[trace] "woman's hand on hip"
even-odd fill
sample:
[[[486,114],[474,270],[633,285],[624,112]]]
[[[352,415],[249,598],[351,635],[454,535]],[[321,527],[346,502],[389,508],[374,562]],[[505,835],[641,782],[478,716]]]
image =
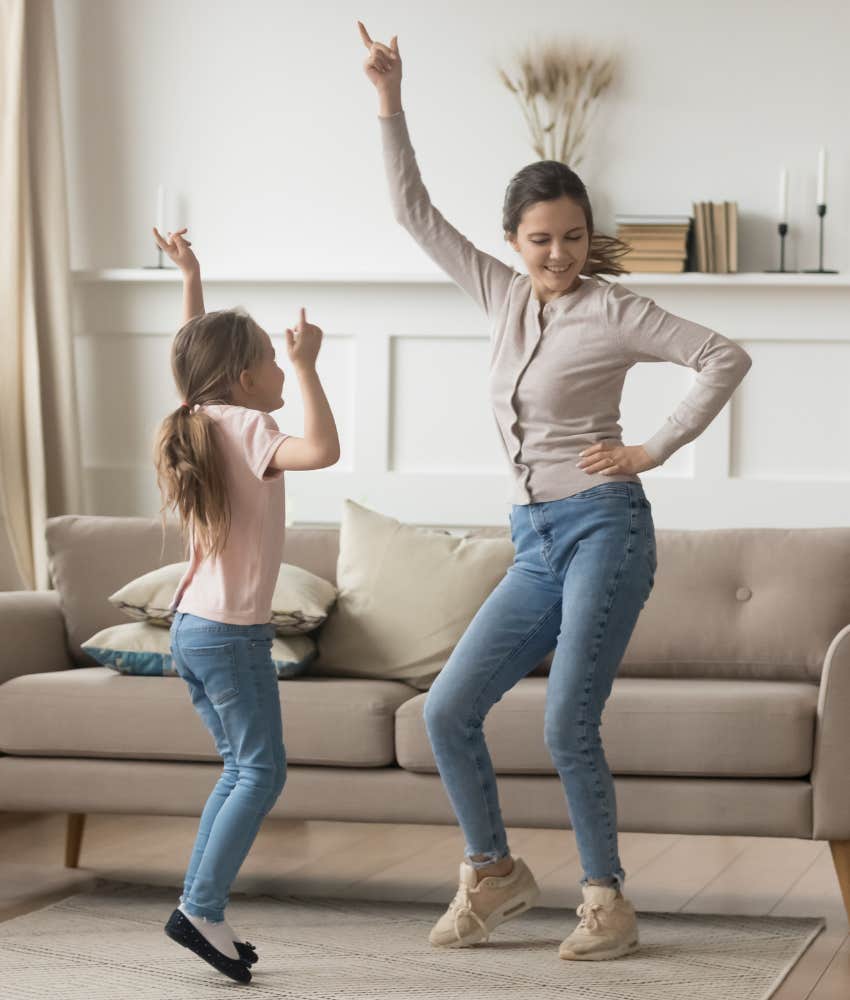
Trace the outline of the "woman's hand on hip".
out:
[[[626,446],[613,442],[599,442],[582,451],[577,466],[589,474],[614,475],[634,475],[655,467],[660,464],[651,458],[642,445]]]
[[[369,79],[379,91],[385,89],[395,91],[400,89],[402,74],[402,64],[398,48],[397,36],[393,36],[389,46],[373,41],[362,22],[357,22],[362,41],[368,50],[369,54],[364,64],[364,71]]]

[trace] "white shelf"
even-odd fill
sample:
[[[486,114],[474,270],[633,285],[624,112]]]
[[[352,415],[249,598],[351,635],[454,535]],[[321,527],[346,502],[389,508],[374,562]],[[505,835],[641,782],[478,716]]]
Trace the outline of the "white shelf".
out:
[[[611,279],[630,285],[645,285],[671,287],[694,286],[753,287],[757,286],[786,287],[850,287],[850,276],[843,274],[811,274],[799,273],[777,274],[755,272],[731,274],[711,274],[694,272],[676,274],[646,273],[631,274]],[[399,274],[381,273],[291,273],[285,274],[201,274],[205,284],[451,284],[450,279],[440,272]],[[82,283],[180,283],[181,273],[175,268],[168,267],[163,269],[125,268],[94,270],[76,270],[71,273],[74,281]]]
[[[640,273],[625,275],[613,279],[628,284],[644,285],[693,286],[751,287],[755,286],[790,287],[850,287],[850,276],[839,274],[813,274],[797,273],[777,274],[757,272],[751,272],[731,274],[712,274],[696,272],[685,272],[680,274]]]
[[[269,274],[251,273],[245,274],[231,273],[227,274],[202,272],[203,284],[421,284],[425,283],[446,284],[451,282],[443,273],[407,274],[353,273],[305,273]],[[71,273],[75,281],[87,283],[98,282],[137,283],[178,283],[182,280],[179,270],[173,267],[161,268],[135,268],[92,270],[76,270]]]

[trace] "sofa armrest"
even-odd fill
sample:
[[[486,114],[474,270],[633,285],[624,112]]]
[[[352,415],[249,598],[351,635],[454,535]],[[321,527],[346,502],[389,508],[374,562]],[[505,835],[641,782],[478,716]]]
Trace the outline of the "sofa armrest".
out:
[[[35,673],[50,672],[71,668],[73,664],[68,650],[64,617],[60,604],[58,591],[0,591],[0,684],[14,677]]]
[[[834,638],[827,651],[821,677],[817,709],[813,764],[811,779],[813,787],[813,840],[850,840],[850,624]]]

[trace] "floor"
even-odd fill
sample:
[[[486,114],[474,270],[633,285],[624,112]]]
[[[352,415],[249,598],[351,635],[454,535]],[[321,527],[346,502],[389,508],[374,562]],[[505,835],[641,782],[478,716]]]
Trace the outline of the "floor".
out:
[[[627,875],[626,894],[640,910],[826,917],[827,929],[818,936],[775,995],[775,1000],[846,1000],[850,995],[850,936],[828,844],[803,840],[621,833],[620,856]],[[401,900],[449,901],[453,895],[464,844],[458,830],[452,827],[266,820],[234,886],[234,891]],[[196,818],[98,815],[88,817],[79,870],[63,868],[65,816],[0,813],[0,920],[6,920],[73,893],[95,876],[175,886],[175,903],[197,826]],[[510,829],[511,851],[527,860],[544,892],[539,905],[575,908],[581,901],[577,852],[572,831]]]

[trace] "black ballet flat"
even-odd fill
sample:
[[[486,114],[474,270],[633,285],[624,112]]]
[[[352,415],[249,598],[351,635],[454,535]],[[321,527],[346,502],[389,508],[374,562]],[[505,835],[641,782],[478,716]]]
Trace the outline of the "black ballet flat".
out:
[[[258,955],[253,945],[247,941],[243,942],[237,941],[233,941],[234,945],[240,956],[241,960],[250,966],[254,965],[258,960]]]
[[[252,975],[245,961],[241,959],[231,959],[216,948],[201,934],[179,909],[175,909],[165,926],[165,933],[180,945],[186,947],[223,974],[238,982],[247,983],[251,981]]]

